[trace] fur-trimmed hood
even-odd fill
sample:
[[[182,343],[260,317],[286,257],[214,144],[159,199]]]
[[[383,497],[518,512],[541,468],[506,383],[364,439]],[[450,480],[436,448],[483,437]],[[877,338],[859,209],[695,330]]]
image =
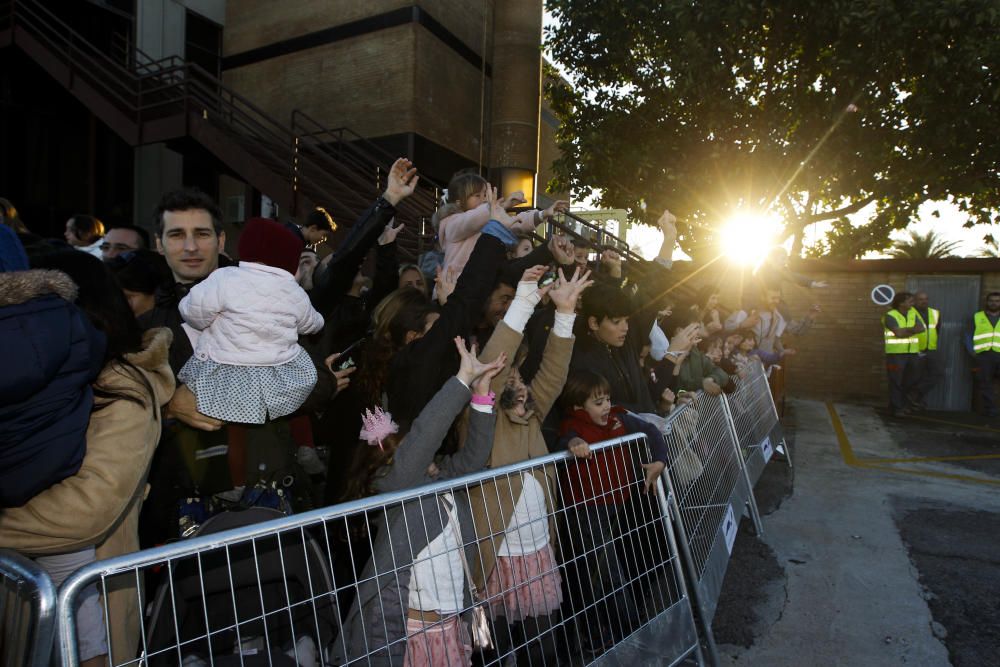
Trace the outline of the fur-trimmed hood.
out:
[[[56,270],[38,269],[32,270],[0,273],[0,307],[22,304],[36,298],[50,294],[58,296],[71,303],[75,301],[78,291],[76,284],[65,273]]]

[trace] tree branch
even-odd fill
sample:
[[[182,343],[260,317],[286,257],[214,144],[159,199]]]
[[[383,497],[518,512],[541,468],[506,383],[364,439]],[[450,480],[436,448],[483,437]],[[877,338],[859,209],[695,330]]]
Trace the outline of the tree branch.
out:
[[[876,200],[876,195],[871,195],[852,204],[836,210],[803,216],[799,220],[805,225],[837,218],[855,213],[859,211],[869,204]]]

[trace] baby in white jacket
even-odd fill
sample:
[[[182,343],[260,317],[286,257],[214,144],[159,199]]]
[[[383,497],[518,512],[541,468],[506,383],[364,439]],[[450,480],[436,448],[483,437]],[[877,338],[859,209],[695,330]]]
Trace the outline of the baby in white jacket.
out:
[[[293,278],[304,243],[295,233],[276,221],[260,218],[248,220],[239,242],[240,265],[218,269],[197,285],[180,301],[179,308],[194,349],[194,354],[177,376],[196,395],[198,412],[228,422],[257,424],[295,412],[305,401],[317,381],[316,368],[307,352],[298,343],[298,335],[318,332],[324,325],[323,317],[312,307],[307,294]]]

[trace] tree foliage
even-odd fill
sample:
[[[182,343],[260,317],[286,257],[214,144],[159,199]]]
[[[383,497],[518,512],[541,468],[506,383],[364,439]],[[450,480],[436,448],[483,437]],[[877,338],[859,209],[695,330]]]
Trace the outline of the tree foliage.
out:
[[[954,256],[954,252],[959,246],[959,241],[947,241],[939,236],[937,232],[931,230],[924,235],[914,230],[910,230],[907,238],[894,241],[889,253],[891,257],[902,259],[940,259]]]
[[[602,206],[629,209],[636,218],[668,206],[682,221],[680,244],[696,257],[715,245],[719,224],[737,209],[765,210],[780,215],[799,245],[804,227],[819,220],[834,222],[825,244],[830,252],[853,256],[887,247],[891,230],[907,226],[922,201],[952,197],[974,224],[1000,221],[1000,38],[1000,4],[995,0],[638,0],[617,3],[598,0],[549,0],[546,5],[556,19],[545,35],[551,54],[569,73],[573,86],[551,86],[548,91],[561,124],[558,138],[563,157],[555,164],[558,188],[600,189]],[[873,203],[876,212],[870,224],[854,228],[845,216]]]

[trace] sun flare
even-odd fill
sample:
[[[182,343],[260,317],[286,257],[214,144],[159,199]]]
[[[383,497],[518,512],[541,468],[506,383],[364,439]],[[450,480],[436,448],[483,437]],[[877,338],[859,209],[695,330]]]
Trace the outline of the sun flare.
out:
[[[776,244],[781,225],[777,218],[761,214],[743,212],[735,215],[724,225],[722,232],[722,251],[731,262],[750,267],[757,267],[764,261]]]

